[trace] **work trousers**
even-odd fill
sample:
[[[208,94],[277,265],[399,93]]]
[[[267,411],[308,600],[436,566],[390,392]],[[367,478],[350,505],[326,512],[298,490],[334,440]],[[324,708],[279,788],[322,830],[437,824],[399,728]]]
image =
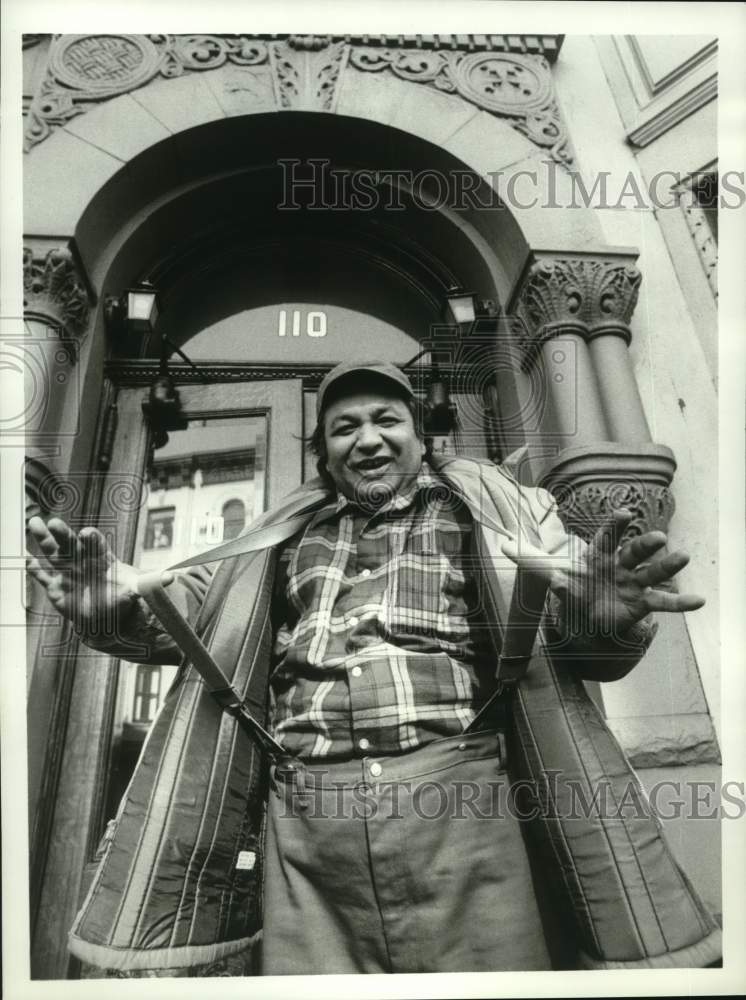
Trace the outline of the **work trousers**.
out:
[[[510,797],[502,732],[487,731],[440,739],[413,751],[396,756],[364,758],[340,763],[300,765],[289,771],[272,767],[266,842],[264,929],[262,949],[263,975],[342,973],[411,973],[549,969],[550,965],[517,811]]]

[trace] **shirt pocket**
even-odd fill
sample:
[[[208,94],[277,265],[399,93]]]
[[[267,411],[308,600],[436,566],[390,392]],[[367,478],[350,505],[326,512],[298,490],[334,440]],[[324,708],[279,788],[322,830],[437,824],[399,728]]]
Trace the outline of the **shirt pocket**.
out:
[[[449,568],[449,560],[438,548],[436,533],[429,525],[411,534],[403,551],[394,560],[393,571],[387,593],[387,618],[390,629],[396,635],[434,636],[438,634],[441,616],[448,610],[448,601],[445,591]]]

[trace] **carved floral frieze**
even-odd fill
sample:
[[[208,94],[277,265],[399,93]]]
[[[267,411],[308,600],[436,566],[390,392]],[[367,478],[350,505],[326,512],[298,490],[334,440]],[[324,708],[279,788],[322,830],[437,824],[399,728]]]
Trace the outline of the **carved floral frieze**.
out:
[[[571,163],[567,133],[554,98],[550,67],[545,56],[534,51],[496,51],[493,46],[475,51],[477,36],[441,36],[452,39],[450,47],[433,44],[423,48],[420,35],[418,44],[408,48],[405,35],[397,46],[367,45],[346,36],[291,35],[281,40],[249,35],[162,35],[99,34],[95,35],[58,35],[52,42],[46,74],[29,108],[24,138],[27,151],[48,136],[52,130],[99,103],[143,86],[158,77],[172,78],[229,64],[241,67],[261,67],[270,79],[276,108],[334,112],[340,80],[348,63],[360,72],[390,72],[409,82],[430,85],[459,97],[506,121],[559,162]]]
[[[431,85],[445,92],[453,93],[496,116],[504,118],[536,145],[548,148],[553,158],[560,162],[570,163],[572,159],[567,134],[554,98],[551,72],[548,62],[542,56],[491,52],[468,53],[443,51],[419,51],[358,47],[350,52],[350,64],[359,70],[377,72],[387,70],[402,79],[412,82]]]
[[[567,530],[589,540],[615,510],[626,509],[632,512],[633,518],[625,532],[625,537],[636,536],[652,530],[666,531],[675,509],[674,498],[670,487],[676,467],[672,452],[664,446],[650,443],[642,444],[634,449],[612,442],[600,442],[595,445],[565,450],[556,460],[548,465],[541,477],[541,484],[553,494],[559,516]]]
[[[24,315],[39,318],[69,335],[78,336],[86,329],[90,311],[89,296],[77,270],[73,256],[66,247],[48,250],[43,256],[36,256],[31,248],[25,246],[23,255]]]
[[[625,532],[625,537],[640,535],[647,531],[657,530],[666,531],[675,508],[673,494],[669,487],[656,484],[645,483],[640,478],[628,483],[619,478],[611,478],[604,481],[568,485],[561,489],[557,508],[559,516],[567,530],[580,536],[589,541],[615,510],[626,509],[632,512],[633,518]]]

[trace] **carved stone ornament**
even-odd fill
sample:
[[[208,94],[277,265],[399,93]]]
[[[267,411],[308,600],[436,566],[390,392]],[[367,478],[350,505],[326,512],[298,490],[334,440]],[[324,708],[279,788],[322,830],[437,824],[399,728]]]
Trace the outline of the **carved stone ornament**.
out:
[[[287,43],[290,48],[302,51],[319,51],[327,47],[331,42],[333,36],[327,35],[301,35],[296,34],[288,36]]]
[[[46,74],[28,110],[24,139],[27,151],[58,127],[100,102],[141,87],[159,76],[173,78],[185,73],[215,69],[229,62],[241,67],[263,66],[270,77],[276,108],[334,112],[339,82],[348,61],[361,71],[388,70],[411,82],[429,84],[458,96],[506,120],[534,143],[549,150],[554,160],[571,163],[567,134],[554,99],[549,64],[543,53],[556,55],[559,46],[548,36],[397,36],[374,36],[289,35],[285,37],[240,35],[154,35],[98,34],[94,35],[58,35],[53,39]],[[390,44],[374,45],[377,38]],[[517,45],[521,52],[508,51]]]
[[[519,291],[513,309],[526,325],[521,344],[527,361],[534,356],[543,342],[561,333],[578,332],[587,339],[606,333],[615,333],[629,343],[631,336],[628,325],[636,305],[642,278],[639,269],[629,260],[589,256],[539,259],[531,265]]]
[[[109,97],[133,89],[150,79],[159,60],[159,51],[147,37],[133,35],[79,35],[58,37],[50,52],[48,69],[57,81],[73,91],[83,90],[94,96],[98,94]]]
[[[339,43],[318,48],[301,46],[296,42],[274,43],[270,48],[270,61],[272,67],[278,106],[285,109],[335,111],[337,86],[341,72],[347,60],[348,47]]]
[[[589,540],[615,509],[627,508],[633,512],[634,517],[625,533],[625,537],[635,536],[651,530],[666,530],[676,505],[670,487],[676,466],[673,454],[667,447],[653,444],[640,445],[633,452],[628,446],[600,441],[597,445],[567,449],[543,471],[539,484],[553,494],[559,516],[566,530]]]
[[[47,137],[55,127],[86,111],[97,102],[103,101],[143,86],[158,75],[169,78],[179,76],[186,72],[217,68],[228,61],[245,67],[266,62],[268,55],[267,43],[244,36],[99,34],[95,35],[58,35],[53,42],[45,77],[29,109],[24,137],[26,150]]]
[[[80,336],[87,326],[90,309],[88,294],[78,274],[72,254],[67,248],[58,248],[50,250],[42,257],[35,256],[30,248],[24,247],[23,256],[24,315],[41,320],[71,336]]]
[[[554,98],[550,66],[542,56],[489,52],[472,53],[368,48],[353,48],[350,54],[350,64],[360,70],[378,72],[387,69],[406,81],[431,85],[443,91],[455,94],[490,113],[509,120],[513,127],[538,146],[548,148],[554,160],[568,165],[572,160],[567,133]]]

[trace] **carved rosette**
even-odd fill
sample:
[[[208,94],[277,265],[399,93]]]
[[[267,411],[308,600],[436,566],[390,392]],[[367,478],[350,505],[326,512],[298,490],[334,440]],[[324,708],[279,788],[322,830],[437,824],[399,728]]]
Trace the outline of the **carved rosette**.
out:
[[[349,64],[360,70],[378,72],[387,69],[400,78],[412,82],[432,85],[441,90],[455,94],[490,113],[508,120],[511,125],[540,147],[548,148],[553,159],[566,165],[572,162],[567,132],[554,97],[550,66],[542,56],[489,52],[470,53],[372,48],[352,48]]]
[[[348,62],[360,71],[390,71],[409,82],[433,85],[506,120],[535,144],[548,150],[555,161],[572,163],[567,134],[554,97],[549,63],[543,55],[506,51],[473,51],[480,36],[445,36],[451,47],[406,47],[404,35],[399,45],[375,46],[359,42],[350,36],[292,35],[283,40],[247,35],[164,35],[99,34],[95,35],[58,35],[52,43],[46,75],[29,108],[24,138],[26,151],[47,137],[51,131],[100,102],[144,86],[158,76],[173,78],[186,73],[216,69],[228,63],[243,67],[264,67],[270,78],[277,108],[334,112],[340,77]]]
[[[631,337],[628,325],[637,302],[641,280],[640,272],[631,259],[588,257],[539,259],[531,265],[517,296],[514,309],[525,323],[525,332],[521,340],[525,361],[531,361],[544,341],[562,333],[577,333],[588,339],[606,333],[615,333],[629,343]]]
[[[23,258],[24,316],[36,318],[58,329],[61,334],[78,338],[84,331],[88,322],[90,311],[89,297],[77,271],[71,252],[65,248],[50,249],[43,257],[35,256],[30,248],[24,247]]]
[[[113,34],[109,35],[70,35],[58,36],[51,45],[46,75],[30,106],[25,130],[24,143],[26,150],[48,136],[53,128],[84,112],[93,102],[113,97],[142,85],[156,74],[161,57],[157,47],[145,36]]]
[[[635,515],[625,534],[628,538],[652,530],[666,530],[676,507],[670,487],[676,466],[672,451],[664,446],[652,444],[640,445],[633,451],[627,447],[609,442],[602,442],[595,446],[567,449],[545,469],[539,484],[553,494],[560,518],[567,531],[589,540],[615,509],[629,509]]]

